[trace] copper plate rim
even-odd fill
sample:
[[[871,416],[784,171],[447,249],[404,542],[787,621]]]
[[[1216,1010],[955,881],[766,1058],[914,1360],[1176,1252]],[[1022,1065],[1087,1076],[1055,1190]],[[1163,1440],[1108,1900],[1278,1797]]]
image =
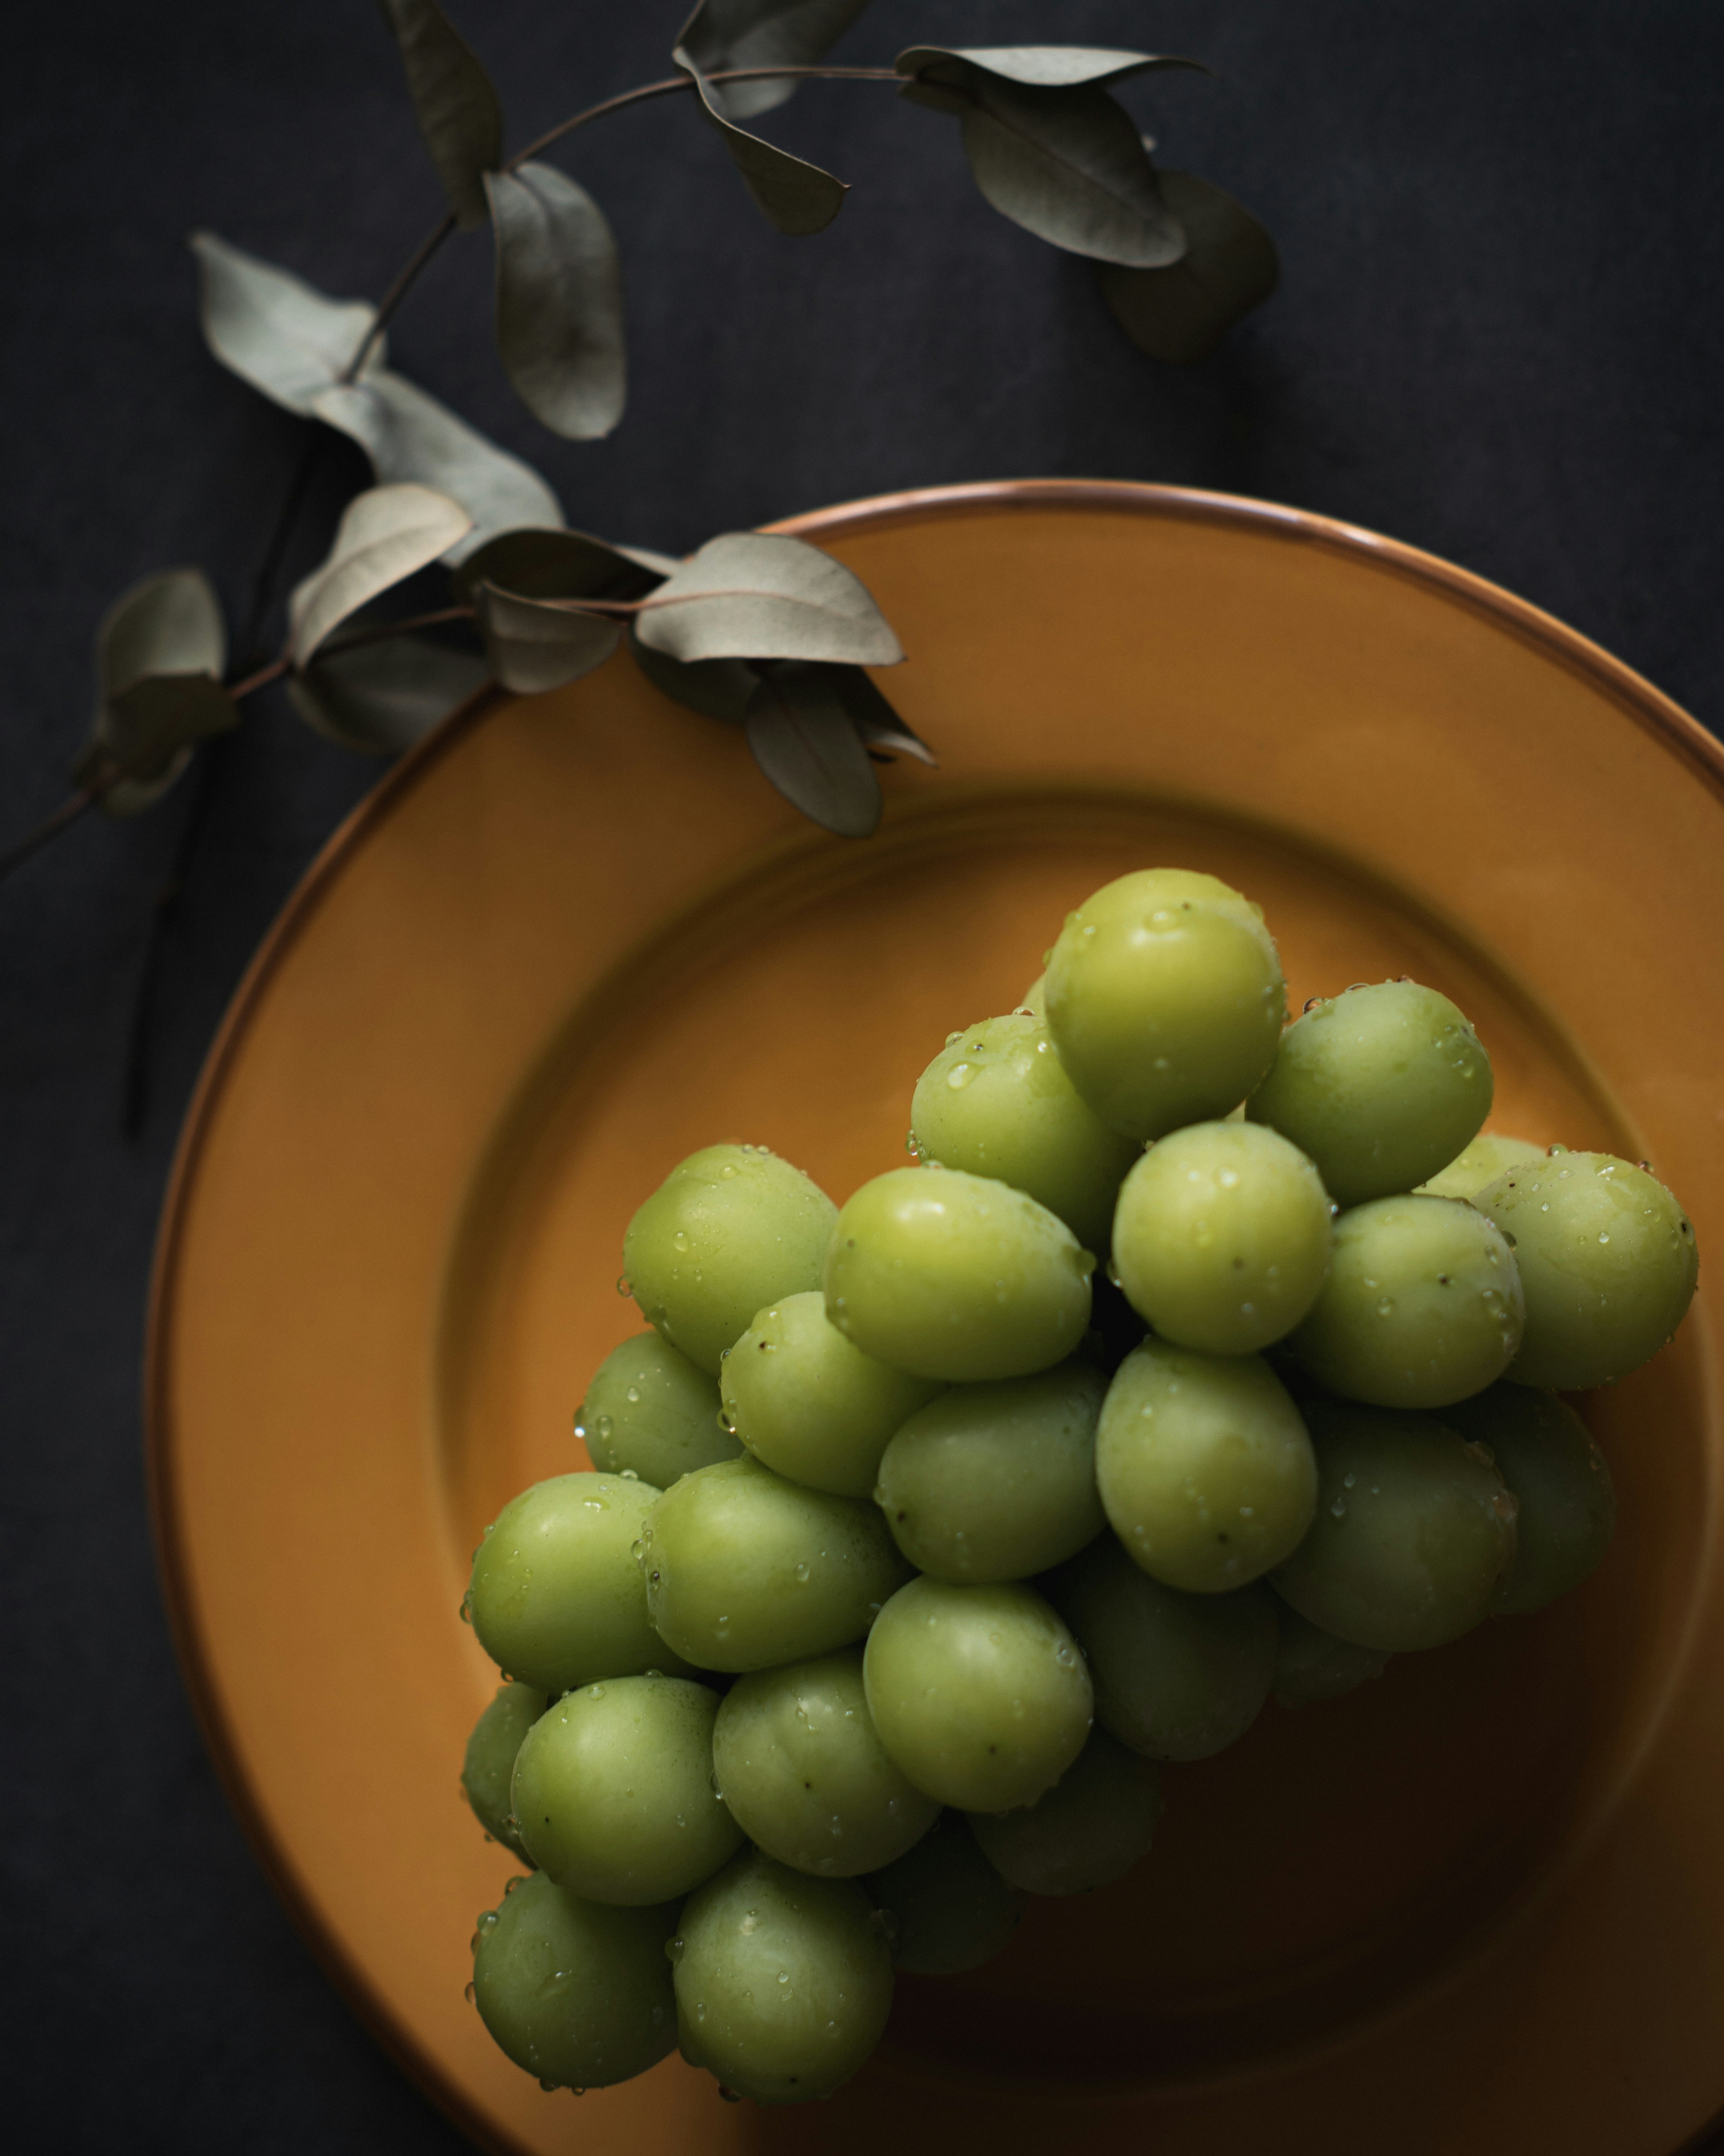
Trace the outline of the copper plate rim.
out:
[[[485,689],[398,762],[336,829],[307,869],[247,966],[202,1068],[178,1141],[157,1235],[147,1310],[143,1394],[145,1468],[152,1532],[168,1626],[198,1726],[227,1797],[275,1895],[335,1988],[387,2054],[455,2126],[493,2156],[521,2156],[518,2143],[500,2137],[445,2076],[441,2064],[387,2008],[366,1973],[321,1920],[288,1856],[272,1838],[222,1715],[192,1616],[168,1426],[169,1352],[167,1334],[180,1249],[210,1116],[240,1041],[278,967],[351,855],[444,755],[502,701],[504,691]],[[1604,690],[1618,707],[1724,798],[1724,747],[1690,714],[1602,648],[1548,613],[1472,572],[1411,546],[1358,526],[1292,507],[1218,492],[1134,481],[1043,479],[977,482],[884,495],[807,513],[764,528],[815,540],[991,510],[1014,513],[1085,510],[1219,524],[1321,547],[1420,584],[1490,619]],[[1717,2120],[1676,2153],[1702,2149]]]

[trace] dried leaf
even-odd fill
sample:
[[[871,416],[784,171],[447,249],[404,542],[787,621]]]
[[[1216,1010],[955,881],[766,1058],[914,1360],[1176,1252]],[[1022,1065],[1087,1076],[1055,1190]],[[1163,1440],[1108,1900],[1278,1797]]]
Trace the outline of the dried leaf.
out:
[[[571,603],[521,597],[485,582],[477,593],[479,617],[492,669],[504,686],[521,694],[538,693],[560,687],[598,668],[616,649],[623,631],[618,621],[578,611]]]
[[[79,784],[106,775],[116,764],[136,765],[141,743],[146,762],[152,762],[150,711],[164,700],[155,690],[128,706],[129,693],[150,677],[196,678],[217,684],[226,664],[226,634],[218,600],[203,572],[187,567],[156,573],[129,588],[108,609],[97,632],[95,710],[91,733],[74,773]],[[186,766],[197,732],[222,730],[203,725],[211,710],[199,691],[176,692],[167,701],[197,707],[198,725],[154,770],[119,780],[103,797],[105,811],[119,816],[137,813],[161,797]]]
[[[894,64],[900,74],[962,88],[977,71],[1026,85],[1055,88],[1109,83],[1145,72],[1178,69],[1208,73],[1201,63],[1178,56],[1072,46],[1026,46],[961,49],[917,46],[901,52]]]
[[[491,671],[480,654],[406,634],[351,647],[326,646],[309,669],[287,680],[286,690],[298,714],[315,730],[347,749],[369,753],[399,753],[412,747],[489,682]]]
[[[858,665],[826,667],[833,690],[848,711],[865,746],[908,756],[931,767],[937,767],[937,758],[927,744],[915,734],[869,675]]]
[[[860,580],[833,557],[802,541],[779,535],[744,532],[722,535],[706,543],[657,588],[636,618],[638,639],[651,649],[685,662],[722,658],[824,660],[873,665],[895,664],[904,657],[900,644]]]
[[[743,721],[762,675],[743,659],[723,658],[684,663],[641,642],[637,624],[630,627],[629,654],[645,676],[666,696],[706,716],[738,725]]]
[[[567,439],[596,439],[610,433],[621,418],[627,392],[620,266],[611,228],[593,198],[566,175],[551,167],[530,162],[511,173],[491,173],[485,177],[496,241],[496,334],[504,365],[517,393],[541,424]]]
[[[1277,253],[1269,233],[1244,207],[1210,183],[1180,171],[1164,170],[1159,175],[1163,198],[1187,233],[1187,252],[1179,261],[1164,268],[1142,270],[1104,264],[1099,272],[1103,294],[1111,311],[1135,344],[1150,356],[1172,364],[1191,364],[1209,356],[1233,323],[1272,294],[1280,277]]]
[[[747,713],[746,728],[749,747],[762,770],[777,789],[812,820],[841,836],[860,838],[870,835],[879,824],[883,805],[878,778],[849,710],[834,690],[828,668],[789,665],[773,668],[763,676]]]
[[[824,229],[838,214],[849,186],[829,172],[736,126],[720,108],[715,90],[683,45],[674,51],[673,62],[692,77],[702,112],[719,131],[757,206],[777,230],[790,236],[808,236]]]
[[[471,522],[464,509],[447,495],[420,485],[399,484],[371,489],[353,499],[342,516],[330,555],[294,590],[290,601],[290,649],[296,668],[303,669],[332,630],[385,591],[439,558],[467,531]]]
[[[751,67],[808,65],[819,60],[867,6],[869,0],[700,0],[677,39],[695,68],[704,74]],[[798,87],[794,80],[767,80],[712,85],[712,102],[731,121],[745,120],[783,103]]]
[[[486,71],[434,0],[379,0],[400,49],[416,119],[459,227],[469,229],[485,222],[488,212],[482,176],[501,162],[503,121],[500,104]]]
[[[587,597],[628,599],[642,596],[661,582],[664,572],[642,562],[636,554],[585,534],[562,529],[520,529],[493,536],[463,559],[452,578],[457,595],[465,603],[476,603],[480,585],[487,582],[516,597],[537,599]]]
[[[117,767],[126,777],[107,788],[101,804],[111,814],[131,814],[151,804],[182,772],[196,741],[232,729],[239,723],[239,711],[224,685],[205,673],[147,674],[111,697],[74,774],[85,783]]]
[[[301,417],[314,417],[316,398],[341,377],[376,321],[376,310],[367,302],[332,300],[290,273],[225,242],[212,233],[198,232],[190,240],[200,265],[202,327],[211,352],[225,367],[280,405]],[[369,362],[382,364],[381,340]]]
[[[452,562],[466,558],[492,536],[521,526],[555,526],[562,522],[561,506],[546,482],[526,463],[492,443],[426,392],[390,369],[378,368],[357,384],[330,386],[314,397],[311,408],[316,417],[351,437],[366,450],[379,483],[409,481],[432,486],[458,501],[472,519],[474,529],[451,552]]]

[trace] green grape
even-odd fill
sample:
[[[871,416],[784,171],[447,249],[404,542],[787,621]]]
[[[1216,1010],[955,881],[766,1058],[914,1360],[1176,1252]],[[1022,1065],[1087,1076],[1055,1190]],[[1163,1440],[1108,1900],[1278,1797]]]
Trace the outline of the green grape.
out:
[[[727,1144],[710,1147],[686,1158],[635,1213],[624,1235],[624,1271],[637,1304],[652,1325],[696,1365],[716,1377],[723,1352],[747,1329],[756,1312],[778,1298],[816,1287],[837,1209],[808,1177],[763,1147]]]
[[[899,1969],[921,1974],[953,1974],[980,1965],[1002,1952],[1020,1921],[1025,1907],[1025,1895],[1008,1885],[983,1856],[962,1814],[947,1811],[915,1847],[870,1881],[871,1891],[889,1920],[893,1960]]]
[[[555,1477],[531,1486],[502,1509],[475,1553],[465,1606],[480,1644],[503,1670],[541,1691],[554,1695],[604,1678],[684,1667],[654,1629],[634,1548],[659,1491],[640,1481],[585,1471]]]
[[[1117,1542],[1106,1536],[1044,1584],[1082,1647],[1094,1684],[1096,1721],[1129,1749],[1152,1759],[1188,1761],[1209,1757],[1238,1740],[1255,1719],[1270,1691],[1277,1640],[1273,1598],[1259,1584],[1224,1594],[1193,1595],[1164,1586],[1137,1567]]]
[[[1040,1896],[1064,1896],[1089,1892],[1121,1879],[1148,1851],[1162,1807],[1161,1776],[1156,1763],[1126,1748],[1102,1729],[1092,1730],[1083,1751],[1055,1785],[1029,1807],[998,1815],[971,1815],[970,1823],[983,1855],[1009,1885]]]
[[[746,1455],[687,1476],[654,1507],[643,1531],[641,1554],[649,1608],[659,1634],[700,1668],[734,1672],[753,1671],[823,1654],[861,1638],[902,1578],[905,1568],[877,1507],[789,1483]]]
[[[1530,1142],[1500,1133],[1481,1132],[1446,1167],[1417,1187],[1419,1194],[1475,1200],[1481,1191],[1510,1169],[1545,1157],[1546,1149]]]
[[[1330,1390],[1345,1398],[1384,1407],[1439,1409],[1481,1390],[1506,1372],[1521,1345],[1526,1307],[1515,1249],[1487,1215],[1464,1201],[1415,1194],[1367,1202],[1343,1213],[1336,1223],[1331,1272],[1307,1317],[1289,1338],[1290,1348],[1307,1371]]]
[[[1110,1130],[1078,1095],[1054,1052],[1044,1019],[1021,1012],[984,1020],[963,1030],[926,1068],[916,1086],[911,1111],[915,1143],[921,1154],[947,1168],[997,1179],[1023,1191],[1064,1221],[1083,1246],[1098,1253],[1106,1249],[1117,1188],[1139,1151],[1136,1140]]]
[[[789,1296],[757,1314],[749,1329],[726,1354],[721,1374],[725,1409],[743,1444],[764,1465],[793,1481],[839,1496],[866,1498],[873,1492],[881,1454],[898,1425],[942,1389],[939,1382],[911,1375],[862,1352],[829,1321],[820,1291]]]
[[[1045,1018],[1046,977],[1045,972],[1038,976],[1023,994],[1017,1007],[1018,1011],[1039,1018]]]
[[[1510,1374],[1516,1382],[1541,1389],[1578,1391],[1615,1381],[1647,1360],[1668,1341],[1686,1313],[1697,1282],[1698,1254],[1693,1227],[1671,1193],[1645,1170],[1603,1153],[1557,1151],[1542,1162],[1511,1169],[1478,1194],[1475,1203],[1512,1240],[1526,1301],[1526,1336]]]
[[[690,1897],[671,1944],[680,2048],[689,2062],[712,2072],[726,2089],[764,2104],[794,2103],[829,2097],[855,2072],[879,2042],[890,2011],[895,1978],[884,1927],[859,1886],[849,1880],[813,1878],[751,1851]]]
[[[474,2001],[490,2034],[510,2060],[549,2087],[587,2088],[611,2086],[646,2071],[673,2050],[676,2039],[675,1998],[667,1946],[677,1918],[676,1907],[617,1907],[582,1900],[542,1875],[514,1881],[499,1908],[481,1915],[475,1943]]]
[[[522,1842],[546,1875],[589,1900],[632,1907],[669,1901],[709,1877],[736,1851],[743,1834],[713,1786],[712,1732],[719,1700],[706,1686],[682,1679],[647,1674],[587,1686],[558,1702],[535,1724],[516,1760],[511,1799]]]
[[[1114,1265],[1120,1285],[1134,1307],[1166,1341],[1217,1355],[1247,1355],[1281,1338],[1307,1313],[1322,1284],[1330,1260],[1331,1204],[1314,1166],[1292,1144],[1263,1126],[1223,1122],[1197,1124],[1163,1137],[1138,1160],[1121,1190],[1113,1231]]]
[[[860,1650],[854,1649],[739,1678],[720,1707],[712,1743],[716,1778],[726,1804],[751,1839],[767,1854],[797,1870],[829,1876],[852,1876],[891,1863],[922,1836],[938,1813],[938,1804],[914,1788],[887,1757],[867,1709]]]
[[[1155,1139],[1182,1126],[1223,1116],[1259,1084],[1274,1060],[1285,1015],[1285,985],[1279,958],[1260,911],[1214,877],[1164,868],[1136,872],[1105,886],[1069,916],[1050,956],[1046,978],[1046,1020],[1059,1056],[1078,1092],[1107,1126],[1138,1140]]]
[[[875,1728],[893,1761],[915,1785],[941,1802],[972,1811],[998,1811],[1034,1802],[1077,1757],[1090,1725],[1092,1698],[1089,1674],[1066,1627],[1039,1594],[1017,1584],[962,1586],[921,1577],[902,1587],[881,1611],[869,1639],[865,1658],[866,1697]]]
[[[1491,1106],[1493,1081],[1490,1060],[1468,1020],[1453,1003],[1436,991],[1403,979],[1353,988],[1310,1007],[1284,1034],[1272,1067],[1248,1101],[1249,1118],[1278,1130],[1314,1161],[1330,1194],[1342,1207],[1407,1192],[1447,1167],[1477,1133]]]
[[[1314,1404],[1306,1409],[1321,1473],[1318,1509],[1311,1532],[1273,1578],[1279,1595],[1311,1623],[1356,1645],[1393,1652],[1439,1646],[1462,1635],[1487,1616],[1515,1558],[1516,1504],[1484,1447],[1467,1440],[1434,1416]]]
[[[1324,1630],[1283,1603],[1276,1610],[1279,1631],[1273,1689],[1276,1701],[1290,1709],[1340,1697],[1380,1675],[1391,1657],[1388,1650],[1357,1645]]]
[[[719,1389],[711,1378],[654,1330],[629,1339],[611,1353],[590,1383],[576,1419],[575,1435],[585,1442],[595,1468],[639,1478],[662,1491],[688,1471],[738,1455],[741,1444],[721,1425]]]
[[[1144,1342],[1123,1361],[1106,1394],[1095,1445],[1095,1471],[1108,1521],[1134,1563],[1165,1585],[1202,1594],[1243,1587],[1290,1554],[1311,1525],[1316,1502],[1316,1472],[1311,1446],[1297,1408],[1269,1365],[1256,1357],[1206,1356],[1152,1338]]]
[[[1498,1594],[1495,1608],[1507,1614],[1530,1614],[1581,1585],[1603,1559],[1614,1530],[1614,1491],[1606,1461],[1580,1416],[1553,1394],[1506,1382],[1445,1412],[1444,1419],[1465,1439],[1485,1447],[1518,1507],[1515,1563]]]
[[[468,1802],[488,1836],[524,1857],[525,1852],[517,1834],[511,1810],[511,1779],[516,1755],[529,1730],[546,1709],[546,1693],[523,1683],[505,1683],[480,1715],[465,1747],[461,1782]]]
[[[1095,1429],[1107,1381],[1094,1366],[1078,1359],[1035,1377],[952,1389],[908,1419],[885,1449],[875,1495],[900,1551],[920,1571],[955,1582],[998,1582],[1023,1578],[1072,1556],[1106,1525],[1095,1479]]]
[[[904,1168],[888,1172],[862,1185],[840,1212],[825,1261],[824,1286],[828,1316],[853,1344],[895,1366],[927,1378],[974,1383],[1029,1374],[1064,1360],[1082,1341],[1090,1320],[1092,1259],[1059,1219],[1028,1196],[1001,1183],[951,1169]]]

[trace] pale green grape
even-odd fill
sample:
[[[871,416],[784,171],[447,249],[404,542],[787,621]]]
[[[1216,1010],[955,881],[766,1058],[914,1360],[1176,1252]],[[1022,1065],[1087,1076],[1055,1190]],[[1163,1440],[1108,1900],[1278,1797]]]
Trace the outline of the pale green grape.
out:
[[[1128,1354],[1113,1378],[1101,1412],[1095,1456],[1100,1492],[1110,1522],[1132,1561],[1167,1586],[1211,1594],[1243,1586],[1289,1556],[1310,1527],[1316,1503],[1316,1471],[1311,1446],[1297,1408],[1269,1365],[1258,1358],[1204,1355],[1151,1338]]]
[[[655,1505],[642,1531],[640,1558],[652,1619],[661,1635],[700,1668],[738,1672],[762,1669],[830,1651],[862,1637],[904,1576],[905,1568],[877,1507],[789,1483],[747,1455],[688,1475]]]
[[[1029,1807],[997,1815],[971,1814],[970,1823],[983,1853],[1008,1884],[1039,1896],[1062,1896],[1089,1892],[1123,1877],[1149,1850],[1162,1808],[1161,1779],[1157,1763],[1123,1747],[1103,1730],[1095,1729],[1058,1784]]]
[[[1444,1418],[1465,1438],[1486,1448],[1517,1506],[1516,1560],[1497,1596],[1496,1608],[1508,1614],[1530,1614],[1581,1585],[1603,1560],[1614,1532],[1616,1510],[1614,1487],[1605,1460],[1580,1417],[1556,1395],[1506,1382],[1445,1412]]]
[[[1023,994],[1017,1007],[1018,1011],[1039,1018],[1045,1018],[1046,976],[1044,973],[1037,977]]]
[[[1323,1385],[1345,1398],[1388,1408],[1440,1408],[1481,1390],[1507,1370],[1521,1342],[1526,1310],[1516,1251],[1486,1214],[1463,1201],[1419,1194],[1370,1201],[1342,1214],[1336,1223],[1331,1271],[1309,1315],[1288,1342],[1303,1367]]]
[[[1091,1722],[1090,1676],[1065,1625],[1040,1596],[1023,1585],[956,1585],[922,1577],[908,1583],[886,1604],[870,1636],[865,1658],[865,1694],[876,1730],[893,1761],[916,1786],[938,1800],[968,1810],[994,1811],[1031,1803],[1057,1780],[1080,1750]]]
[[[551,2087],[582,2090],[613,2085],[645,2071],[670,2053],[676,2041],[675,1999],[667,1946],[676,1921],[676,1907],[618,1907],[582,1900],[541,1875],[515,1882],[498,1909],[481,1915],[475,1944],[474,2001],[491,2036],[511,2061]]]
[[[749,1329],[724,1357],[721,1376],[725,1409],[742,1444],[767,1467],[796,1482],[840,1496],[864,1498],[872,1495],[884,1447],[900,1424],[942,1389],[939,1381],[915,1377],[862,1352],[829,1321],[821,1292],[809,1291],[783,1298],[756,1315]]]
[[[1388,1650],[1358,1645],[1321,1630],[1284,1603],[1277,1609],[1279,1635],[1273,1688],[1275,1699],[1285,1707],[1292,1708],[1340,1697],[1380,1675],[1391,1658]]]
[[[1092,1259],[1060,1219],[1025,1194],[1005,1184],[952,1169],[906,1168],[890,1171],[862,1186],[839,1214],[824,1265],[825,1308],[834,1324],[859,1348],[903,1370],[932,1379],[975,1382],[1029,1374],[1064,1360],[1080,1343],[1090,1320]]]
[[[947,1811],[912,1850],[870,1881],[871,1891],[890,1924],[892,1958],[898,1969],[918,1974],[949,1974],[977,1967],[1003,1951],[1020,1921],[1026,1904],[1023,1892],[1008,1885],[983,1855],[962,1814]]]
[[[885,1450],[875,1496],[900,1551],[921,1571],[959,1583],[1020,1579],[1062,1561],[1089,1542],[1105,1524],[1095,1477],[1095,1428],[1106,1384],[1099,1370],[1075,1360],[1035,1377],[952,1389],[910,1417]]]
[[[466,1606],[480,1643],[503,1670],[537,1689],[554,1695],[599,1679],[685,1666],[654,1630],[634,1548],[659,1491],[641,1481],[583,1471],[534,1484],[503,1508],[475,1553]]]
[[[1477,1133],[1491,1105],[1494,1081],[1489,1058],[1469,1022],[1453,1003],[1436,991],[1404,980],[1353,987],[1309,1009],[1283,1034],[1273,1065],[1247,1104],[1249,1118],[1279,1131],[1314,1161],[1331,1195],[1343,1207],[1408,1191],[1447,1167]]]
[[[546,1709],[546,1693],[519,1681],[505,1684],[481,1714],[468,1740],[460,1780],[469,1804],[488,1835],[519,1855],[526,1855],[516,1830],[511,1808],[511,1780],[516,1758],[529,1730]]]
[[[636,1476],[662,1491],[695,1468],[738,1455],[741,1444],[721,1425],[719,1389],[711,1378],[654,1330],[623,1342],[608,1357],[589,1383],[585,1399],[577,1414],[575,1435],[585,1442],[595,1469]]]
[[[1247,1355],[1284,1337],[1306,1314],[1321,1286],[1330,1258],[1331,1204],[1313,1164],[1285,1138],[1260,1125],[1223,1121],[1193,1125],[1162,1138],[1138,1160],[1121,1189],[1113,1230],[1114,1266],[1120,1285],[1132,1305],[1164,1340],[1214,1354]]]
[[[1697,1282],[1698,1254],[1693,1227],[1671,1193],[1645,1170],[1604,1153],[1557,1151],[1542,1162],[1512,1168],[1477,1195],[1476,1203],[1512,1240],[1526,1298],[1526,1334],[1510,1374],[1516,1382],[1542,1389],[1577,1391],[1615,1381],[1648,1359],[1668,1341],[1686,1313]]]
[[[922,1156],[950,1168],[997,1179],[1024,1192],[1062,1219],[1085,1247],[1097,1253],[1106,1250],[1116,1195],[1138,1151],[1137,1142],[1109,1129],[1079,1096],[1060,1062],[1043,1019],[1021,1012],[983,1020],[962,1030],[927,1067],[916,1085],[911,1110],[914,1141]]]
[[[672,1944],[680,2045],[688,2061],[713,2073],[725,2088],[765,2104],[795,2103],[828,2097],[856,2071],[883,2035],[893,1995],[893,1969],[885,1928],[861,1888],[849,1880],[813,1878],[751,1851],[689,1898]]]
[[[1094,1685],[1096,1721],[1130,1749],[1153,1760],[1189,1761],[1211,1756],[1238,1740],[1255,1719],[1269,1692],[1277,1651],[1274,1599],[1260,1584],[1224,1594],[1189,1594],[1165,1586],[1137,1568],[1112,1537],[1105,1537],[1043,1584],[1082,1648]]]
[[[1223,1116],[1260,1082],[1275,1055],[1285,1014],[1285,984],[1278,957],[1259,911],[1216,878],[1187,870],[1149,870],[1123,876],[1095,893],[1068,918],[1049,957],[1045,990],[1048,1028],[1061,1061],[1078,1092],[1108,1127],[1139,1140],[1154,1139],[1184,1125]]]
[[[756,1312],[778,1298],[817,1287],[836,1208],[808,1177],[763,1147],[726,1144],[710,1147],[686,1158],[634,1214],[623,1240],[625,1276],[642,1312],[659,1332],[700,1368],[716,1376],[722,1353],[747,1329]]]
[[[562,1699],[535,1724],[516,1757],[511,1802],[522,1842],[546,1875],[588,1900],[630,1906],[666,1902],[711,1876],[733,1853],[744,1837],[713,1785],[712,1731],[719,1700],[706,1686],[684,1680],[648,1674],[589,1686]]]
[[[1274,1576],[1275,1589],[1302,1617],[1345,1641],[1389,1652],[1437,1647],[1462,1635],[1488,1615],[1515,1558],[1516,1504],[1483,1446],[1469,1441],[1433,1415],[1312,1404],[1306,1411],[1320,1467],[1319,1506],[1311,1534]]]
[[[1481,1132],[1446,1167],[1417,1187],[1419,1194],[1474,1200],[1483,1189],[1511,1168],[1545,1157],[1546,1149],[1530,1142],[1501,1133]]]

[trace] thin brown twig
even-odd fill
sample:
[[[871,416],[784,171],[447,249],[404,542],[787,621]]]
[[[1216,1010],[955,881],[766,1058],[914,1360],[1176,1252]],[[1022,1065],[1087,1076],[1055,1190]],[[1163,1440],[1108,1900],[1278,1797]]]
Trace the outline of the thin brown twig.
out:
[[[321,648],[318,657],[333,656],[341,652],[423,629],[476,619],[476,608],[469,604],[456,604],[450,607],[395,620],[363,624],[332,639]]]
[[[0,854],[0,881],[6,878],[43,846],[97,804],[107,789],[106,786],[80,788],[43,821]]]
[[[428,235],[398,274],[377,305],[377,316],[339,379],[345,385],[356,381],[368,357],[420,274],[457,228],[455,216],[451,211]]]

